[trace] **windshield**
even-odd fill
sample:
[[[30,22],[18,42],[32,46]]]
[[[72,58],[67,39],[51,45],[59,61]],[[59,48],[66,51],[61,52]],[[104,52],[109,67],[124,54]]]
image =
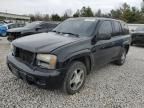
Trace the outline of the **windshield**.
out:
[[[88,36],[92,35],[93,32],[95,28],[96,22],[96,20],[94,19],[69,19],[65,21],[56,27],[53,31],[62,33],[75,34],[81,36],[81,35],[84,36]]]
[[[140,27],[139,27],[135,30],[138,31],[144,31],[144,26]]]
[[[34,28],[38,26],[38,25],[42,23],[38,21],[34,22],[31,23],[26,25],[25,27],[30,28]]]

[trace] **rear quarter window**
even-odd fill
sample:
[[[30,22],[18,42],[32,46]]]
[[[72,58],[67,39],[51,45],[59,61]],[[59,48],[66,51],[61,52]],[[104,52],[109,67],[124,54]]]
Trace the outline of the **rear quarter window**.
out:
[[[123,33],[121,34],[125,35],[129,34],[129,30],[128,26],[125,22],[121,22],[122,30]]]

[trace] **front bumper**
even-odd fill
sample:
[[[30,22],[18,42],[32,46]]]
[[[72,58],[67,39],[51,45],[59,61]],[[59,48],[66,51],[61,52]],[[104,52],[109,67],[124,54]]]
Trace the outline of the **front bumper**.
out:
[[[7,64],[9,69],[14,75],[30,84],[34,84],[40,86],[38,87],[49,88],[60,88],[62,86],[66,70],[66,69],[51,70],[43,71],[43,69],[39,69],[35,67],[30,67],[16,59],[16,58],[10,54],[7,57]]]

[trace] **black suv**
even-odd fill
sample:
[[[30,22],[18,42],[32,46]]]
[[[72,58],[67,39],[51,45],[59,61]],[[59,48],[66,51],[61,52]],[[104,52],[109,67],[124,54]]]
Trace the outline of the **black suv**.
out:
[[[141,45],[139,44],[144,45],[144,26],[140,26],[142,27],[138,27],[131,35],[132,35],[132,41],[131,45],[136,44]]]
[[[55,28],[59,23],[60,22],[48,22],[40,21],[36,21],[34,22],[33,22],[29,24],[26,25],[26,26],[18,28],[16,28],[8,30],[8,34],[7,32],[8,36],[7,40],[10,41],[10,42],[18,38],[30,35],[44,32],[48,32]]]
[[[12,53],[7,56],[7,63],[10,71],[18,77],[30,83],[35,84],[42,87],[53,87],[55,88],[62,87],[67,94],[73,94],[79,91],[83,86],[85,82],[86,76],[89,73],[94,70],[98,67],[107,63],[113,62],[119,65],[123,65],[125,61],[127,53],[128,53],[131,40],[128,29],[127,24],[122,21],[112,19],[102,18],[71,18],[58,25],[52,32],[46,33],[38,34],[18,39],[12,42]]]

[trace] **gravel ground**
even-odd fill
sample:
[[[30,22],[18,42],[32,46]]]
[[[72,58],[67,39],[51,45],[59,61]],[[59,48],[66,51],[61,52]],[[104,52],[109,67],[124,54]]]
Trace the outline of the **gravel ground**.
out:
[[[10,47],[9,49],[10,45],[10,43],[8,42],[6,38],[4,38],[0,37],[0,64],[4,63],[3,64],[5,63],[5,59],[7,54],[10,50],[9,51]]]
[[[1,40],[0,41],[0,76],[0,108],[4,108],[8,107],[13,108],[47,108],[45,107],[52,108],[85,108],[83,107],[90,108],[144,108],[144,48],[142,47],[131,47],[130,51],[127,57],[127,61],[124,65],[120,67],[112,64],[109,64],[100,69],[95,72],[91,73],[87,78],[87,80],[84,88],[81,92],[71,96],[64,94],[59,90],[53,90],[55,91],[41,89],[35,86],[27,84],[10,73],[5,64],[5,58],[7,54],[9,51],[9,46],[5,39]]]

